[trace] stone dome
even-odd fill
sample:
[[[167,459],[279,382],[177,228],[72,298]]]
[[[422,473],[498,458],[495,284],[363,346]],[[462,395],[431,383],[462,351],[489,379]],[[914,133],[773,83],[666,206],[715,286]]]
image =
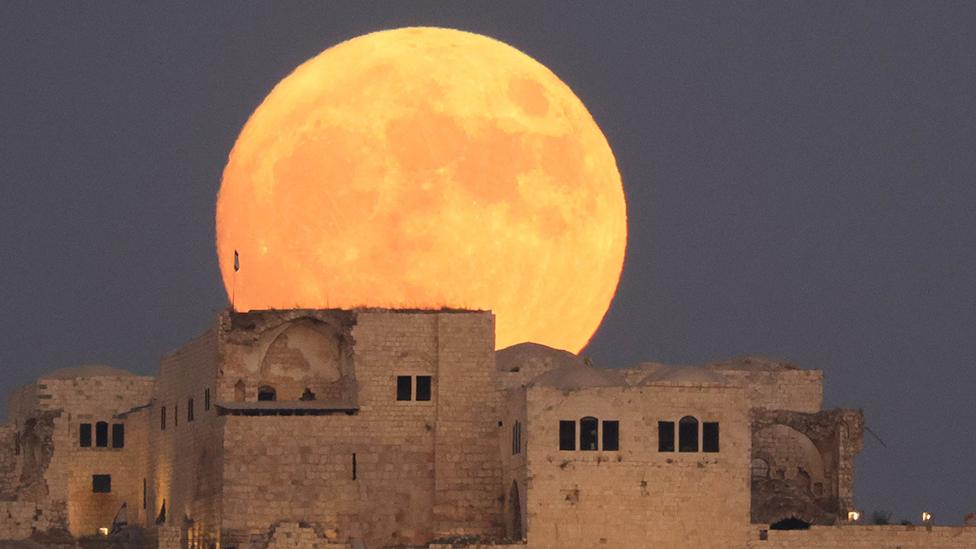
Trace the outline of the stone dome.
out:
[[[621,386],[625,384],[619,373],[606,369],[586,366],[572,365],[565,365],[545,373],[534,379],[530,385],[537,386],[544,386],[566,391],[579,390],[588,388]]]

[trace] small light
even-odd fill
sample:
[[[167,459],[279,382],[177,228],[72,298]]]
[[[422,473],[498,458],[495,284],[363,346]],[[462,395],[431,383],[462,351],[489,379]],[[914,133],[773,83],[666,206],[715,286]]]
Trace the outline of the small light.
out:
[[[110,530],[106,527],[99,527],[98,530],[99,534],[103,536],[108,536]]]
[[[851,522],[855,522],[859,520],[860,518],[860,513],[857,511],[849,511],[847,517],[848,515],[848,521]]]
[[[922,522],[927,523],[931,522],[932,520],[932,516],[930,513],[926,512],[922,512],[921,516]]]

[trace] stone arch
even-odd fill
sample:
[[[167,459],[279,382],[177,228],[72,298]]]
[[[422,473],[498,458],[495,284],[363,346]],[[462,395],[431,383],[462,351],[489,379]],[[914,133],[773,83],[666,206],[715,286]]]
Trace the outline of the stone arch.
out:
[[[793,428],[782,424],[774,424],[758,431],[754,436],[753,455],[764,459],[769,463],[770,478],[778,478],[794,484],[805,492],[811,492],[816,484],[826,485],[826,470],[823,457],[814,443],[808,436]]]
[[[277,400],[299,400],[307,390],[321,398],[340,398],[344,372],[344,355],[342,341],[335,329],[327,324],[306,318],[293,322],[275,335],[268,345],[260,361],[259,374],[263,384],[277,388]]]

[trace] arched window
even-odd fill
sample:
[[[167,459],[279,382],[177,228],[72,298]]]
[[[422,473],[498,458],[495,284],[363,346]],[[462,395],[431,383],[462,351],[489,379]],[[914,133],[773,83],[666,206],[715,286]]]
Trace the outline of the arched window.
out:
[[[766,479],[769,475],[769,465],[764,459],[758,458],[753,458],[751,464],[751,476],[753,480]]]
[[[698,434],[699,421],[695,418],[690,416],[685,416],[679,420],[679,452],[697,452],[699,447]]]
[[[97,422],[95,426],[96,442],[96,447],[108,447],[108,422]]]
[[[580,419],[580,450],[589,451],[596,451],[598,448],[598,422],[597,418],[591,417],[585,417]]]
[[[276,392],[273,386],[264,385],[259,387],[258,392],[258,401],[276,401]]]

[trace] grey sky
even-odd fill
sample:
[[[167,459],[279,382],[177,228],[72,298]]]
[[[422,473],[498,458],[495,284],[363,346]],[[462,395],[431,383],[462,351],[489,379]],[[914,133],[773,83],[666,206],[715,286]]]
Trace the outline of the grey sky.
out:
[[[320,3],[122,3],[0,2],[0,358],[2,396],[43,372],[84,362],[100,362],[151,374],[160,356],[206,328],[224,302],[213,246],[213,208],[223,164],[242,124],[272,86],[303,61],[338,41],[373,30],[409,25],[450,26],[493,36],[517,47],[555,71],[587,105],[615,150],[627,193],[630,236],[623,279],[607,319],[586,352],[600,365],[620,366],[643,360],[691,363],[748,354],[768,355],[826,371],[827,404],[865,408],[868,426],[886,441],[887,450],[869,436],[857,465],[856,501],[862,510],[886,509],[917,522],[922,509],[949,523],[976,509],[976,404],[976,284],[976,153],[976,4],[951,2],[713,3],[650,5],[644,2]]]

